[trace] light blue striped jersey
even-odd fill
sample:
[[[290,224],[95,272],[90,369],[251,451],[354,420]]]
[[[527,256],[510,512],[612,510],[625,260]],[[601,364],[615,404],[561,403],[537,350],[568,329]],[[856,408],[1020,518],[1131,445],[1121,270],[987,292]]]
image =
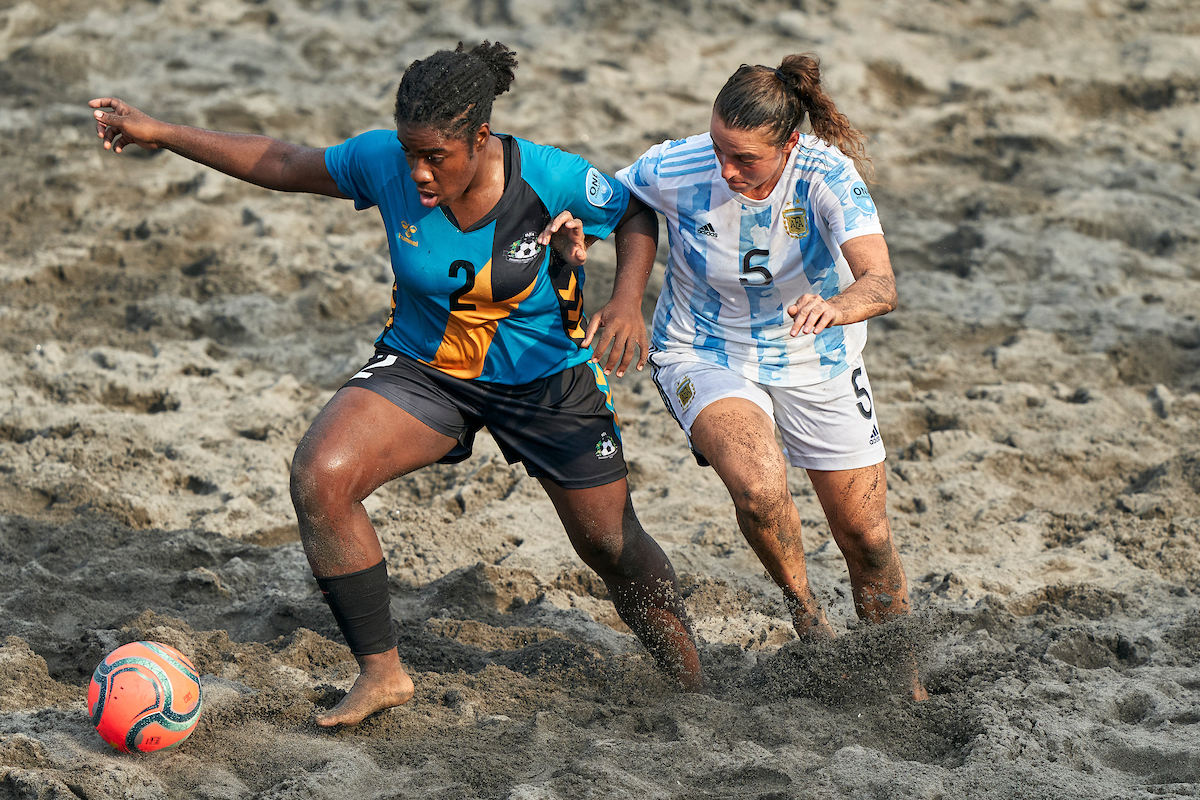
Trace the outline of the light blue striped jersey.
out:
[[[836,148],[811,135],[801,135],[772,194],[764,200],[753,200],[731,190],[723,179],[709,133],[657,144],[615,177],[643,201],[666,216],[669,234],[667,272],[654,316],[651,343],[657,362],[666,364],[674,353],[687,353],[727,367],[759,384],[798,386],[815,384],[840,374],[862,350],[866,340],[866,322],[830,327],[818,335],[788,336],[793,321],[785,309],[805,293],[831,299],[855,280],[839,246],[853,237],[882,233],[875,206],[852,161]]]

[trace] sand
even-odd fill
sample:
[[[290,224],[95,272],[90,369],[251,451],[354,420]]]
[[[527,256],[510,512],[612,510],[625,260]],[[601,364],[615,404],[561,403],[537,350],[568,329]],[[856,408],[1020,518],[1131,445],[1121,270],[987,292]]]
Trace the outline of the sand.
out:
[[[0,0],[0,798],[836,798],[1162,798],[1200,796],[1200,10],[1192,0],[721,0],[636,3],[619,0],[407,0]],[[714,93],[741,62],[775,65],[787,52],[818,51],[832,96],[871,139],[878,201],[899,282],[900,310],[871,323],[867,359],[888,454],[889,510],[917,608],[909,625],[874,629],[855,623],[844,567],[804,473],[791,475],[813,578],[840,636],[826,648],[796,642],[778,594],[738,533],[727,494],[713,473],[696,466],[645,373],[616,382],[635,507],[680,574],[712,690],[681,695],[664,682],[569,545],[542,489],[483,435],[470,461],[427,469],[385,486],[366,502],[387,553],[402,658],[417,682],[415,700],[345,731],[318,731],[310,719],[346,691],[356,670],[306,567],[286,486],[296,440],[329,396],[366,358],[386,316],[390,283],[382,225],[344,201],[263,192],[165,153],[104,153],[93,133],[87,99],[114,94],[171,121],[268,134],[319,147],[390,122],[392,94],[404,65],[439,48],[486,38],[510,44],[522,59],[513,93],[497,101],[493,127],[580,153],[611,173],[660,140],[705,130]],[[102,742],[86,718],[84,687],[105,652],[137,638],[165,641],[192,657],[203,676],[207,706],[196,733],[174,752],[127,757]],[[931,700],[912,703],[886,666],[901,641],[914,643]],[[598,309],[611,286],[611,244],[591,252],[587,305]]]

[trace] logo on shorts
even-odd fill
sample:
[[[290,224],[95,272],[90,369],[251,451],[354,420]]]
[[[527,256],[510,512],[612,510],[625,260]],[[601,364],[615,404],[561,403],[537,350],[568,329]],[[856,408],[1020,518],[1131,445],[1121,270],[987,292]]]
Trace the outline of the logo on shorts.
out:
[[[694,387],[689,377],[685,377],[675,385],[675,392],[683,409],[687,408],[695,395]]]
[[[400,225],[400,230],[397,234],[397,238],[413,246],[417,246],[418,242],[414,239],[417,231],[417,227],[401,220]]]
[[[803,207],[797,206],[787,206],[783,212],[783,216],[786,232],[791,238],[798,239],[803,239],[808,235],[807,218],[807,211]]]
[[[617,452],[617,447],[606,431],[601,436],[596,445],[595,449],[597,458],[602,460],[611,458],[615,456]]]
[[[518,241],[511,244],[506,252],[506,257],[509,262],[522,265],[530,263],[541,252],[542,247],[537,241],[537,231],[526,232]]]
[[[871,434],[869,440],[869,445],[873,446],[879,443],[881,439],[881,436],[877,426],[873,426]]]

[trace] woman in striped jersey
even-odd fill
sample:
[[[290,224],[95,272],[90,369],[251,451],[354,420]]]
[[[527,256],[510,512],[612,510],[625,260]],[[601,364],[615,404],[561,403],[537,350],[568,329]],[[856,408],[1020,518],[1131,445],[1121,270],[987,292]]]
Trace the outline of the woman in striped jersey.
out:
[[[653,320],[650,363],[663,399],[682,428],[700,465],[711,465],[729,489],[743,534],[786,597],[799,636],[832,636],[831,628],[807,578],[800,519],[787,485],[787,465],[806,469],[848,568],[856,613],[877,623],[910,611],[907,582],[886,515],[886,471],[874,400],[862,358],[867,319],[893,311],[897,302],[895,281],[877,211],[859,171],[866,163],[863,138],[821,88],[819,62],[813,55],[790,55],[777,67],[742,65],[716,96],[709,132],[656,145],[616,176],[635,196],[667,217],[670,247],[666,275]],[[912,688],[915,699],[927,696],[914,670]],[[798,131],[807,118],[812,134]]]

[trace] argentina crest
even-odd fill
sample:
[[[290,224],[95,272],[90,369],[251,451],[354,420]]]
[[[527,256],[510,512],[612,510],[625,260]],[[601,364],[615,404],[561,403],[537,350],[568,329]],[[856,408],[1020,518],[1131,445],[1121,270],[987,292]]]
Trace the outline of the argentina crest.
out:
[[[807,210],[801,206],[795,205],[788,205],[783,211],[783,218],[786,232],[791,238],[798,239],[803,239],[808,235],[807,216]]]

